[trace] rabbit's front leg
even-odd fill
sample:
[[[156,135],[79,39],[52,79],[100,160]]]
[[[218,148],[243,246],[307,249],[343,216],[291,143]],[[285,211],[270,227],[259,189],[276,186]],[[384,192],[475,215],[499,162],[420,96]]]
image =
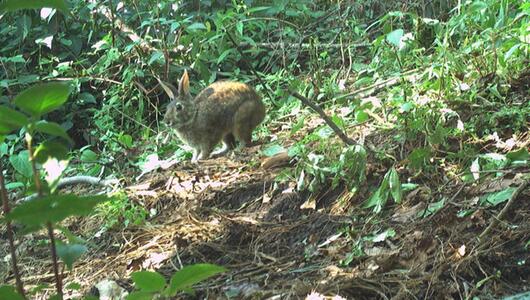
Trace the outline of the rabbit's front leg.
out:
[[[198,159],[200,150],[195,148],[193,148],[192,153],[192,157],[191,162],[194,163],[198,162]]]

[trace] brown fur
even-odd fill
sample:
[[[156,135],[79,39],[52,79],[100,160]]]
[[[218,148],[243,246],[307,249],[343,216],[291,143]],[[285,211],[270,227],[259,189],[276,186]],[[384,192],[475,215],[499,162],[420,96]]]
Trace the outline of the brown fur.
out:
[[[222,155],[235,147],[237,140],[245,146],[251,145],[252,132],[263,120],[265,116],[265,107],[260,97],[253,88],[243,83],[227,81],[213,83],[202,91],[193,99],[189,93],[189,79],[186,71],[180,80],[178,93],[168,106],[164,119],[168,123],[175,128],[180,139],[194,149],[193,161],[208,158],[216,145],[222,140],[224,145],[223,149],[212,156]]]

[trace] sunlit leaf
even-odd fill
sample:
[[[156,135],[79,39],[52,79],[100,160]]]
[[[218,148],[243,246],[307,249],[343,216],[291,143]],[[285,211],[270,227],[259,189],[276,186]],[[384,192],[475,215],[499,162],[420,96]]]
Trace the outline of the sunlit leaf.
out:
[[[71,270],[74,262],[85,253],[89,249],[85,245],[79,244],[73,244],[69,243],[67,244],[57,240],[56,245],[57,255],[60,257],[70,270]]]
[[[198,23],[194,23],[187,27],[186,29],[190,31],[203,30],[207,29],[205,25],[202,23],[196,22]]]
[[[269,146],[262,151],[263,155],[268,156],[266,157],[271,157],[277,154],[285,151],[285,149],[283,146],[276,144],[274,144]]]
[[[200,282],[208,278],[223,272],[228,271],[224,268],[216,265],[208,264],[194,264],[196,265],[187,266],[183,268],[174,274],[171,279],[168,294],[173,297],[177,292],[190,287],[195,284]]]
[[[442,199],[436,202],[432,203],[430,203],[426,209],[419,212],[418,211],[418,216],[421,217],[427,217],[434,214],[440,210],[441,209],[442,209],[445,203],[445,198],[442,198]]]
[[[13,103],[24,111],[36,117],[39,117],[44,114],[54,110],[61,106],[68,99],[69,91],[69,86],[66,84],[53,82],[55,83],[49,83],[37,85],[27,89],[22,92],[14,99]]]
[[[111,199],[104,195],[92,196],[78,196],[71,194],[66,194],[62,195],[51,195],[25,202],[15,207],[6,217],[7,220],[16,221],[22,224],[34,227],[43,225],[48,222],[56,223],[61,221],[70,216],[82,216],[90,214],[95,206]]]
[[[136,288],[137,288],[143,291],[149,292],[153,292],[162,291],[166,285],[166,281],[164,277],[160,274],[156,272],[142,271],[138,271],[140,272],[135,272],[131,274],[132,279],[135,284]]]
[[[33,172],[31,164],[29,160],[29,152],[26,150],[24,150],[15,155],[10,155],[9,160],[11,164],[16,171],[22,175],[27,178],[31,178],[33,174]]]
[[[59,160],[64,160],[68,158],[68,148],[61,143],[54,141],[45,141],[38,146],[35,150],[34,156],[36,161],[41,164],[45,163],[49,158],[55,158]]]
[[[400,46],[401,38],[402,38],[404,34],[404,30],[402,29],[397,29],[387,34],[386,38],[388,42],[395,46],[395,47],[399,47]]]
[[[496,192],[490,193],[484,196],[480,197],[479,203],[482,205],[490,205],[495,206],[510,199],[513,193],[516,189],[515,187],[510,187],[498,192]]]
[[[389,184],[390,192],[393,198],[396,203],[400,203],[402,199],[402,195],[401,186],[398,173],[395,169],[396,168],[391,168],[391,169],[387,175],[388,175],[389,179]]]

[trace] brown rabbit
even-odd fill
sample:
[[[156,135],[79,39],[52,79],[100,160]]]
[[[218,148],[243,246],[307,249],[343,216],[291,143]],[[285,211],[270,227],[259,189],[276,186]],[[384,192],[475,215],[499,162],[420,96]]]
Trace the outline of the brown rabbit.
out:
[[[189,78],[186,70],[179,82],[177,94],[169,93],[172,100],[168,106],[163,120],[174,128],[182,141],[193,148],[192,162],[209,158],[215,146],[222,140],[224,148],[212,154],[213,157],[223,155],[234,148],[238,139],[244,146],[251,146],[252,131],[263,121],[265,114],[265,107],[260,97],[253,88],[243,83],[227,81],[216,82],[208,86],[194,98],[189,93]]]

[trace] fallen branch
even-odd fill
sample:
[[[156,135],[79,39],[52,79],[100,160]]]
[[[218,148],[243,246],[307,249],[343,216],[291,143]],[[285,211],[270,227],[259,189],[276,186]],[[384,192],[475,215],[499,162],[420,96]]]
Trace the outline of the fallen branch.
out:
[[[310,100],[295,91],[290,91],[291,95],[296,98],[300,100],[303,104],[310,107],[320,115],[320,116],[326,123],[339,137],[346,145],[357,145],[357,143],[346,135],[326,114],[321,107],[314,103]]]
[[[336,43],[332,44],[324,43],[320,44],[300,43],[271,42],[267,43],[253,43],[243,42],[239,43],[239,47],[245,48],[258,46],[256,47],[260,48],[273,49],[278,49],[278,48],[282,49],[286,48],[293,49],[306,49],[315,48],[319,49],[334,48],[361,48],[368,47],[372,44],[368,43],[350,44],[340,44]]]
[[[383,89],[391,87],[400,83],[401,78],[405,78],[406,80],[410,80],[416,77],[418,69],[413,69],[415,70],[410,70],[403,73],[398,77],[393,77],[380,82],[376,82],[376,83],[370,86],[357,90],[353,92],[336,97],[332,100],[337,100],[349,97],[356,96],[363,98],[375,94]]]
[[[137,34],[130,28],[119,18],[112,13],[111,9],[103,5],[100,5],[98,11],[110,21],[113,25],[117,27],[117,29],[127,36],[130,40],[137,44],[145,52],[149,51],[153,51],[157,49],[155,48]]]
[[[500,220],[504,219],[507,213],[513,205],[515,201],[519,195],[528,185],[530,180],[524,180],[519,186],[513,193],[508,201],[504,207],[499,213],[496,217],[494,217],[489,226],[482,232],[478,238],[480,242],[485,237],[499,224]]]

